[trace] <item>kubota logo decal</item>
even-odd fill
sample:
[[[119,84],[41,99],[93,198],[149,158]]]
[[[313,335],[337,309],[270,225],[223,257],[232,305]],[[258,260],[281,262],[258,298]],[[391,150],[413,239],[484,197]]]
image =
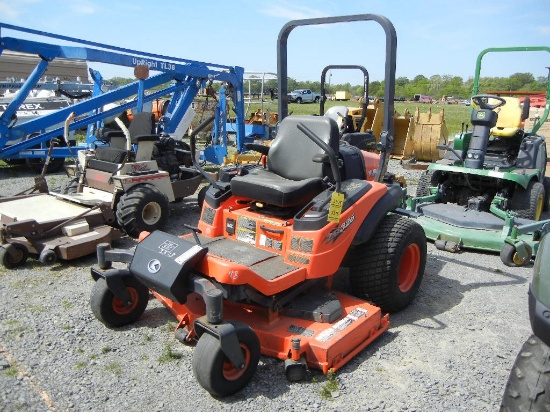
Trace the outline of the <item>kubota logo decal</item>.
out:
[[[335,227],[328,235],[325,240],[327,244],[332,243],[330,242],[335,242],[342,233],[352,224],[355,219],[355,215],[352,215],[340,226]]]

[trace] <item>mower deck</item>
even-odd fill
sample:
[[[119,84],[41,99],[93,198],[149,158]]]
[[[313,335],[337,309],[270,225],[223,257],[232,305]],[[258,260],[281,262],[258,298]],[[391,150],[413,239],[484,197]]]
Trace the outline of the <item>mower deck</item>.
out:
[[[73,259],[94,253],[98,243],[109,243],[121,237],[121,231],[108,225],[107,220],[101,208],[94,209],[47,194],[29,195],[0,199],[0,219],[2,234],[2,247],[9,251],[12,245],[22,246],[30,253],[41,254],[45,251],[52,251],[47,263],[53,263],[55,257],[67,260]],[[8,260],[8,265],[14,267],[24,263],[26,255],[20,255],[22,262]]]
[[[388,315],[382,316],[380,309],[364,301],[339,292],[330,292],[331,297],[339,301],[343,309],[341,317],[334,323],[322,323],[278,313],[261,307],[224,302],[224,316],[229,319],[239,320],[253,327],[260,341],[262,354],[287,360],[292,348],[292,339],[299,338],[302,353],[309,367],[320,369],[326,374],[330,368],[337,370],[389,328]],[[152,293],[175,315],[180,323],[179,328],[202,316],[205,312],[204,300],[195,293],[189,295],[186,304],[178,304],[157,293]]]
[[[416,212],[400,209],[401,213],[405,214],[417,221],[424,229],[427,238],[433,241],[445,241],[455,245],[457,249],[464,248],[495,252],[500,252],[506,241],[523,242],[531,248],[534,257],[538,248],[538,237],[537,232],[544,223],[521,218],[503,219],[489,212],[471,210],[459,205],[438,203],[428,203],[419,205]]]
[[[47,194],[26,197],[4,198],[0,203],[0,221],[5,223],[32,219],[39,223],[51,222],[53,220],[61,220],[70,218],[86,211],[88,208],[76,204],[61,200]]]

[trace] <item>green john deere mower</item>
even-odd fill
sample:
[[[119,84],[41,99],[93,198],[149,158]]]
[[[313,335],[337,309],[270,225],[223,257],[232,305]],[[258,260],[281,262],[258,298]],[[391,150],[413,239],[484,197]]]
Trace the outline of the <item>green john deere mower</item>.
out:
[[[427,237],[434,241],[437,248],[453,252],[466,248],[498,252],[504,264],[511,266],[525,265],[537,252],[541,229],[546,221],[540,221],[543,210],[548,210],[550,191],[550,178],[545,177],[547,154],[545,138],[537,133],[549,116],[550,73],[548,77],[546,96],[547,101],[543,115],[534,119],[533,127],[528,131],[524,125],[529,113],[530,100],[527,96],[522,102],[516,97],[504,97],[494,94],[478,94],[479,88],[481,61],[484,55],[491,52],[543,51],[550,52],[550,47],[515,47],[511,48],[490,48],[481,52],[477,60],[472,99],[471,128],[458,134],[449,146],[437,146],[441,150],[446,150],[443,158],[430,165],[419,181],[415,197],[409,197],[404,208],[399,211],[414,219],[423,226]]]

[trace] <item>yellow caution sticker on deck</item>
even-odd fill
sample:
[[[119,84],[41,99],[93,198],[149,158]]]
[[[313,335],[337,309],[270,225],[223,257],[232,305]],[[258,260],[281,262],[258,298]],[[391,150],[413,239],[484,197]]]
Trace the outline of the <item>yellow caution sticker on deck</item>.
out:
[[[331,200],[328,215],[328,221],[338,223],[341,215],[345,197],[344,193],[334,192],[331,197]]]

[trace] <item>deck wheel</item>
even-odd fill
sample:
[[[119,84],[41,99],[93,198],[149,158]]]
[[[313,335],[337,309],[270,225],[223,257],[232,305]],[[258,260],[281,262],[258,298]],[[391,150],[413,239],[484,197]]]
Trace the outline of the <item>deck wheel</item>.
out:
[[[218,338],[206,332],[203,333],[198,342],[193,355],[193,372],[200,385],[205,389],[213,396],[222,397],[231,395],[241,390],[250,380],[254,374],[258,364],[260,355],[260,345],[258,337],[252,329],[243,323],[236,321],[229,321],[235,328],[237,338],[245,360],[244,368],[240,369],[234,366],[229,360],[223,352]]]
[[[28,258],[29,254],[27,247],[22,244],[18,243],[11,243],[11,245],[14,249],[13,253],[9,253],[8,250],[3,247],[0,247],[0,261],[5,268],[12,269],[21,266],[25,263]]]
[[[124,277],[124,284],[130,296],[131,301],[131,305],[126,305],[118,298],[114,294],[109,288],[104,278],[98,279],[93,287],[90,302],[91,308],[94,316],[108,327],[120,327],[134,322],[142,315],[148,304],[149,294],[148,288],[133,277]]]
[[[501,248],[500,255],[501,261],[506,265],[510,267],[517,267],[522,266],[526,264],[531,260],[532,256],[532,249],[529,244],[525,244],[526,252],[526,256],[522,259],[518,254],[516,248],[512,245],[508,243],[504,243],[503,247]]]

